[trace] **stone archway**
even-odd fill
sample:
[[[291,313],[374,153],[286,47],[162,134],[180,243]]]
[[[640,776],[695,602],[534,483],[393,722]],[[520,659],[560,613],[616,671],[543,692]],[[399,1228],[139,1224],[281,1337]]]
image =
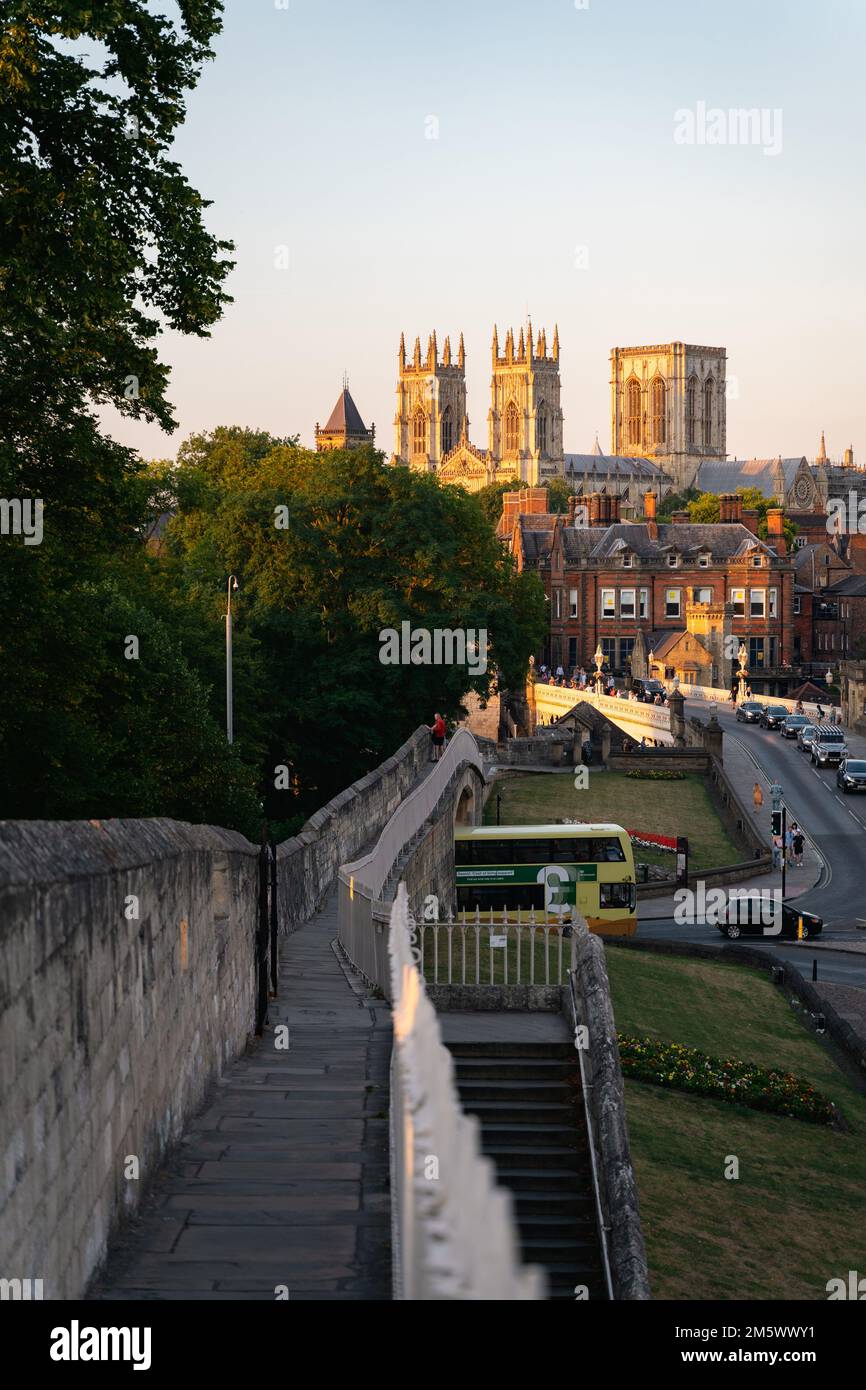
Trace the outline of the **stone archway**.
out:
[[[454,821],[455,825],[472,825],[476,824],[475,805],[475,789],[471,784],[462,788],[456,804]]]

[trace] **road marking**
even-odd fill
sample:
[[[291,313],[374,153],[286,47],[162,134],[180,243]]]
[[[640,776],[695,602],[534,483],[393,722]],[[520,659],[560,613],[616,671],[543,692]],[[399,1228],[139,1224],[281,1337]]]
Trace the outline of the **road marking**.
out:
[[[849,815],[863,828],[863,823],[859,819],[852,811],[848,810]]]
[[[845,806],[845,804],[842,798],[836,795],[835,798],[840,805]],[[854,813],[849,811],[849,815]],[[846,810],[849,810],[849,808],[845,807]]]

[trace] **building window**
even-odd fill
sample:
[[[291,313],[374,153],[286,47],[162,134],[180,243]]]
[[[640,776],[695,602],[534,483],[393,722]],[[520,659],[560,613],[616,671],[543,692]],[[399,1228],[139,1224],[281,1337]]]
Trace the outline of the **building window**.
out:
[[[693,447],[695,443],[695,426],[697,381],[694,376],[689,379],[686,396],[686,410],[687,444]]]
[[[678,619],[681,615],[681,589],[668,589],[665,593],[665,616],[669,618],[673,617]]]
[[[519,449],[519,436],[520,430],[519,411],[517,406],[512,400],[506,409],[505,424],[505,450],[509,453],[516,453]]]
[[[678,568],[679,559],[678,555],[674,554],[669,554],[667,558],[668,568]]]
[[[778,590],[772,587],[769,591],[769,614],[770,618],[776,618],[778,615]]]
[[[574,670],[577,665],[577,638],[571,636],[568,640],[568,664],[569,670]]]
[[[763,563],[763,558],[761,554],[757,554],[752,557],[752,567],[758,568],[762,567]]]
[[[632,446],[639,446],[641,442],[641,386],[635,378],[628,382],[626,391],[627,411],[627,443]]]
[[[801,611],[801,597],[798,593],[793,596],[793,612],[795,616],[800,615]]]
[[[705,553],[700,555],[698,561],[699,567],[706,568],[710,566],[711,560],[711,554]]]
[[[605,663],[611,667],[615,666],[616,660],[616,638],[602,638],[600,643]]]
[[[652,419],[652,443],[657,444],[664,444],[666,440],[666,389],[664,379],[657,378],[652,382],[651,393]]]
[[[453,446],[453,424],[450,407],[446,407],[441,418],[440,428],[441,450],[442,457],[449,452]]]
[[[794,540],[794,546],[796,549],[800,549],[804,547],[807,543],[806,537],[802,536],[797,536]]]
[[[541,455],[546,455],[548,446],[547,439],[547,415],[544,409],[540,408],[536,417],[536,450]]]
[[[697,588],[694,592],[694,601],[698,603],[709,604],[713,602],[713,592],[712,588]]]
[[[416,411],[413,417],[413,455],[422,455],[426,453],[427,430],[427,424],[426,417],[423,410],[419,407]]]
[[[620,592],[620,617],[633,619],[635,616],[635,604],[636,594],[634,589],[622,589]]]
[[[649,619],[649,590],[641,587],[639,597],[639,615],[640,619]]]
[[[601,615],[604,620],[616,617],[615,602],[615,589],[602,589],[602,610]]]
[[[731,590],[731,602],[733,606],[735,617],[745,617],[745,590],[741,588],[736,588]]]
[[[633,567],[633,556],[629,554],[625,554],[622,561],[623,567],[628,568]]]
[[[777,639],[774,635],[768,638],[768,663],[771,668],[777,666]]]
[[[554,590],[555,596],[555,615],[557,619],[561,619],[561,595],[562,591],[558,588]]]
[[[752,589],[750,592],[750,617],[764,618],[766,615],[766,590],[762,589]]]
[[[704,405],[703,438],[704,447],[710,447],[712,443],[713,414],[715,387],[714,379],[710,376],[704,384]]]
[[[765,663],[765,641],[763,637],[749,637],[748,656],[749,668],[763,667]]]
[[[578,618],[578,590],[572,588],[569,595],[570,609],[570,618]]]
[[[623,670],[627,670],[634,650],[635,642],[635,638],[620,638],[620,651],[619,662],[620,666]]]

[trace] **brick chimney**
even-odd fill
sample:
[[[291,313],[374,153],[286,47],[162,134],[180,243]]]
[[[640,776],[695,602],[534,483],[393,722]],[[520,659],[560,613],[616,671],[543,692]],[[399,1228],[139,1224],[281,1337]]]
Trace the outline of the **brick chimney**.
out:
[[[656,520],[657,508],[657,500],[654,492],[648,490],[644,496],[644,515],[646,523],[648,536],[655,542],[658,538],[658,525]]]
[[[620,520],[620,498],[617,494],[609,497],[610,513],[610,520],[612,524],[617,524]]]
[[[771,508],[767,510],[768,542],[776,551],[779,556],[786,556],[787,549],[783,526],[784,522],[784,513],[782,508]]]
[[[753,509],[744,509],[740,508],[741,514],[737,519],[754,535],[757,535],[757,531],[759,514],[757,510]]]
[[[516,491],[504,493],[502,498],[503,510],[502,517],[503,529],[510,535],[513,530],[514,524],[520,512],[521,493]]]
[[[547,488],[539,487],[535,487],[522,490],[521,497],[526,500],[521,509],[525,514],[545,514],[549,512],[548,493]]]
[[[719,499],[719,515],[720,523],[729,523],[731,519],[731,495],[728,493],[721,493]]]
[[[729,499],[730,514],[728,519],[732,523],[739,523],[743,522],[743,513],[742,498],[739,494],[733,493],[728,495]]]
[[[596,492],[589,495],[589,523],[591,527],[596,527],[603,524],[603,498],[600,493]]]
[[[688,524],[691,520],[690,513],[686,510],[678,510],[673,513],[672,518],[673,524],[678,525]]]

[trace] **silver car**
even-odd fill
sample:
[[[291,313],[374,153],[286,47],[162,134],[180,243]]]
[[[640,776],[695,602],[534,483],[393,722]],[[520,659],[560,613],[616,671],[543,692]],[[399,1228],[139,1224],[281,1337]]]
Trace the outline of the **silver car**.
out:
[[[797,734],[797,746],[800,751],[811,754],[812,740],[816,732],[816,725],[811,724],[807,724],[800,729]]]

